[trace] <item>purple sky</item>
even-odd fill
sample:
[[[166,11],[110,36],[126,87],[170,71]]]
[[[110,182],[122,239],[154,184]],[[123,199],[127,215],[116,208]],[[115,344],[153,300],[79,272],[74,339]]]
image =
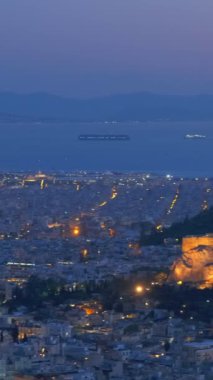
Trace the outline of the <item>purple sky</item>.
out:
[[[44,91],[72,96],[88,96],[137,91],[151,91],[171,93],[213,93],[213,0],[0,0],[0,91],[6,90],[22,92]]]

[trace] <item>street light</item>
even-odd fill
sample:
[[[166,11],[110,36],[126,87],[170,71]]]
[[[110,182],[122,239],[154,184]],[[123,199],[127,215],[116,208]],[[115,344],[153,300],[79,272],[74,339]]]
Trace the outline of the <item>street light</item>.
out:
[[[136,293],[139,294],[143,293],[144,288],[142,287],[144,286],[139,285],[138,284],[135,288]]]

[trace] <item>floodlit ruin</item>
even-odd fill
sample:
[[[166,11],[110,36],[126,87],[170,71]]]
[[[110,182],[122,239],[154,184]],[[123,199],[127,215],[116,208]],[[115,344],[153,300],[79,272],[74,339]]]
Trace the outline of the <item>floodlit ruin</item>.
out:
[[[196,283],[200,288],[211,287],[213,286],[213,235],[207,235],[205,236],[191,236],[183,238],[182,245],[182,257],[175,262],[172,269],[172,280],[174,280],[178,283],[182,283],[187,282]]]

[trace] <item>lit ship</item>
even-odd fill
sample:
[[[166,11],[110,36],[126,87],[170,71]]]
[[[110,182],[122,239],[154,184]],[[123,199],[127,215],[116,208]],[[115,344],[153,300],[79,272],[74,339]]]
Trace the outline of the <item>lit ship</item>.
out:
[[[92,135],[79,135],[78,139],[82,141],[123,141],[130,140],[130,137],[127,135],[108,135],[101,135],[96,134]]]
[[[186,137],[184,138],[191,139],[202,139],[207,137],[205,135],[195,134],[188,134],[184,136]]]

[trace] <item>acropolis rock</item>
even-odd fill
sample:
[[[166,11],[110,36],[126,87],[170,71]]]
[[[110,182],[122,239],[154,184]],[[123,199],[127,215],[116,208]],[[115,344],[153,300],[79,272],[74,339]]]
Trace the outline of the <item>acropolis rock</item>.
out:
[[[183,238],[182,245],[182,257],[175,262],[173,266],[172,271],[171,279],[177,282],[189,282],[196,283],[200,288],[209,287],[213,287],[213,235],[199,236],[191,236]]]

